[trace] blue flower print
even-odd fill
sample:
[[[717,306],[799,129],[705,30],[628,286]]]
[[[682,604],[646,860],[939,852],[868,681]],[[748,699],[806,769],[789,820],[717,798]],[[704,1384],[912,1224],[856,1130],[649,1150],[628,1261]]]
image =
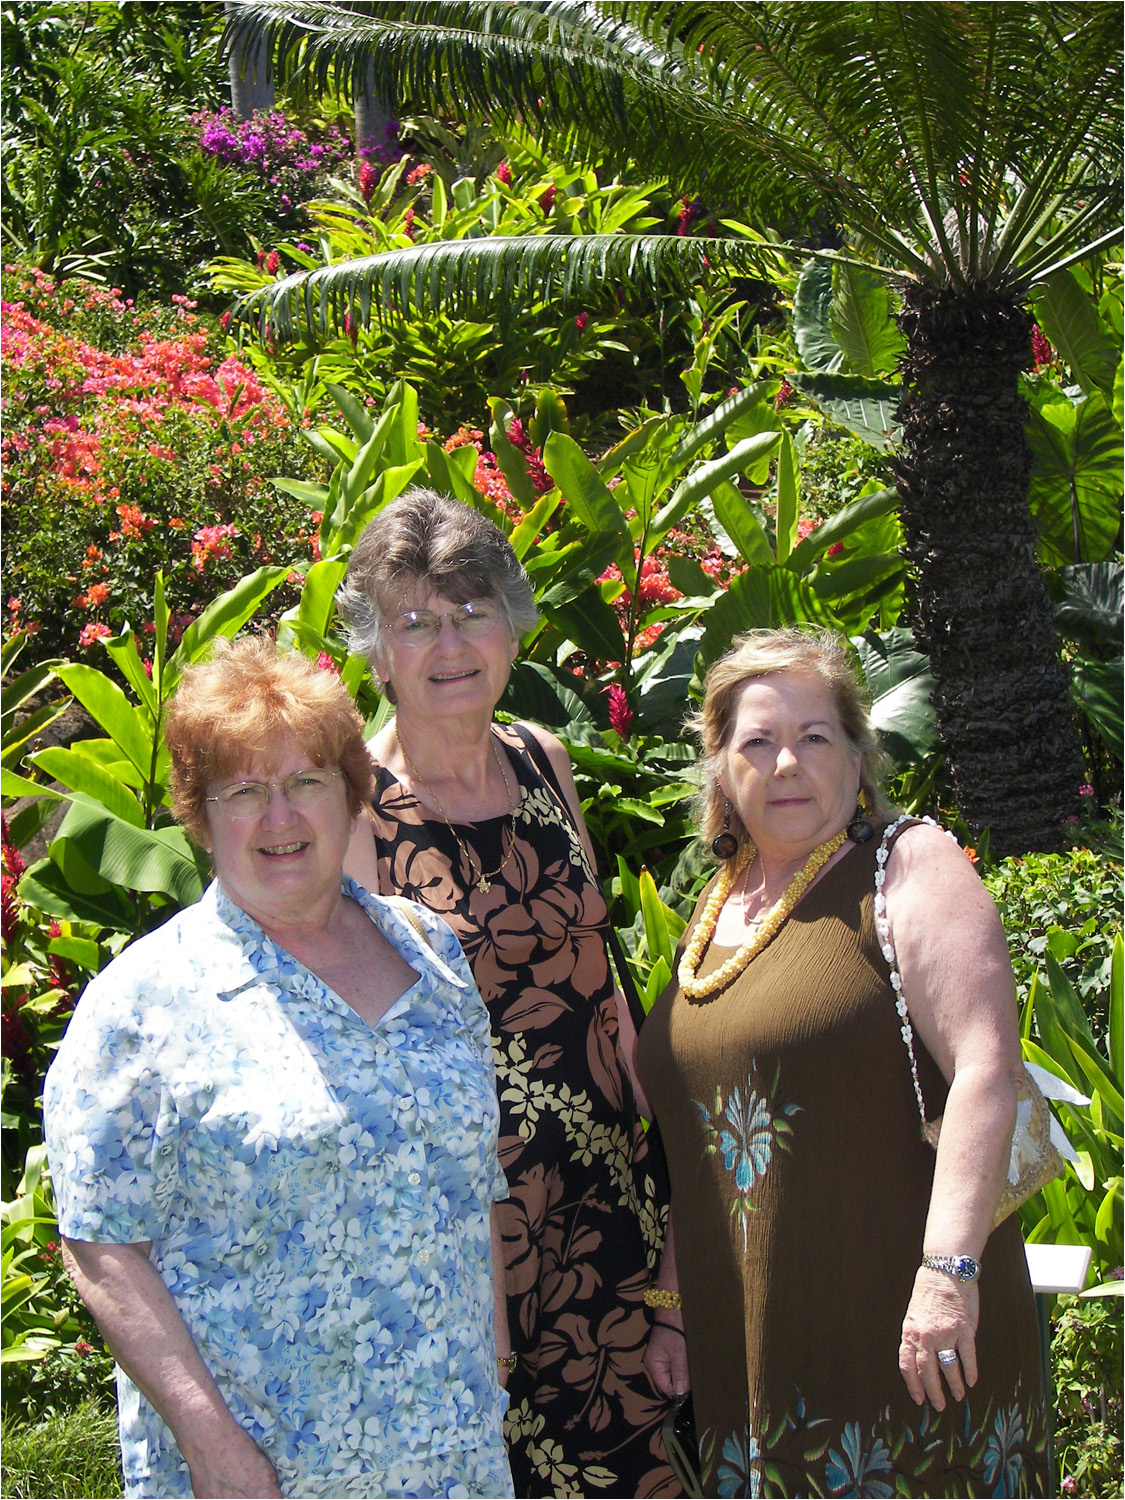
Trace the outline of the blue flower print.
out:
[[[831,1492],[836,1495],[856,1497],[878,1497],[883,1500],[894,1495],[894,1486],[878,1476],[892,1473],[891,1455],[882,1440],[873,1438],[870,1452],[865,1452],[861,1432],[858,1423],[848,1423],[844,1430],[841,1441],[842,1453],[830,1448],[826,1468],[826,1482]]]
[[[717,1477],[717,1492],[720,1497],[759,1497],[761,1493],[759,1464],[760,1452],[757,1440],[748,1426],[739,1431],[731,1433],[724,1442]]]
[[[745,1236],[750,1214],[756,1209],[751,1197],[771,1163],[775,1150],[787,1149],[792,1128],[788,1122],[801,1108],[793,1102],[779,1108],[771,1104],[770,1093],[776,1091],[779,1070],[775,1074],[772,1091],[764,1089],[755,1078],[753,1061],[744,1086],[735,1084],[724,1101],[722,1089],[717,1087],[713,1109],[695,1101],[705,1126],[708,1155],[720,1154],[726,1171],[733,1174],[735,1198],[731,1208],[731,1215],[740,1215]]]
[[[998,1497],[1011,1497],[1019,1494],[1019,1484],[1023,1463],[1022,1447],[1025,1438],[1022,1416],[1017,1406],[1012,1405],[996,1413],[993,1429],[985,1449],[983,1466],[986,1483],[992,1486],[991,1495]]]

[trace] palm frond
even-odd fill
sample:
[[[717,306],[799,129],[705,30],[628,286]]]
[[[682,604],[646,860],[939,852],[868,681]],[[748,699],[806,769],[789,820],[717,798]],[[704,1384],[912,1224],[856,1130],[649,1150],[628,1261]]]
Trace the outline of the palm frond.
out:
[[[288,277],[238,300],[233,319],[274,340],[312,339],[366,324],[372,315],[391,316],[442,311],[457,315],[498,312],[552,302],[581,307],[613,285],[628,285],[656,293],[682,287],[719,268],[735,274],[762,274],[764,257],[771,248],[746,240],[615,234],[576,236],[513,236],[437,242],[396,250]]]

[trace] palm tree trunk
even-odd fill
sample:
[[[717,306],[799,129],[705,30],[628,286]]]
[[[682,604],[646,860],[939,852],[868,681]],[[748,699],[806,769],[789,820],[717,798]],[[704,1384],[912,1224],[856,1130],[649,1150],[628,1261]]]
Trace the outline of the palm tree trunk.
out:
[[[1018,386],[1019,371],[1030,364],[1030,317],[1013,299],[984,286],[964,290],[913,283],[907,290],[900,322],[908,344],[903,366],[906,393],[899,408],[905,454],[896,466],[907,552],[916,572],[916,638],[929,654],[936,685],[934,703],[962,815],[975,835],[990,827],[992,849],[999,855],[1062,847],[1066,819],[1077,812],[1083,764],[1066,671],[1060,659],[1049,594],[1036,560],[1036,529],[1028,506],[1030,455],[1024,429],[1026,408]]]

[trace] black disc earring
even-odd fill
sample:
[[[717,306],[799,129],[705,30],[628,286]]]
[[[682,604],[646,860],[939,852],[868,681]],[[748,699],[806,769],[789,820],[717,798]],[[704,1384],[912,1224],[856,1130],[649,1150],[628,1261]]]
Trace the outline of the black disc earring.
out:
[[[712,852],[716,858],[724,861],[732,858],[737,852],[739,847],[737,838],[730,832],[731,812],[731,805],[728,799],[725,806],[722,831],[713,840],[711,846]]]
[[[853,819],[847,826],[846,833],[849,840],[856,844],[862,844],[868,842],[874,835],[875,830],[871,822],[864,816],[869,805],[866,793],[861,789],[858,796],[857,806]]]

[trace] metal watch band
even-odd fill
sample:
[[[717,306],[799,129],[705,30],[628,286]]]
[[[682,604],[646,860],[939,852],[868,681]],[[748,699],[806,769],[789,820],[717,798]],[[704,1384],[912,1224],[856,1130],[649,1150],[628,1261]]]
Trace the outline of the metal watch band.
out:
[[[980,1267],[977,1260],[967,1255],[950,1256],[924,1254],[921,1262],[923,1267],[950,1275],[953,1279],[966,1283],[976,1280],[979,1275]]]

